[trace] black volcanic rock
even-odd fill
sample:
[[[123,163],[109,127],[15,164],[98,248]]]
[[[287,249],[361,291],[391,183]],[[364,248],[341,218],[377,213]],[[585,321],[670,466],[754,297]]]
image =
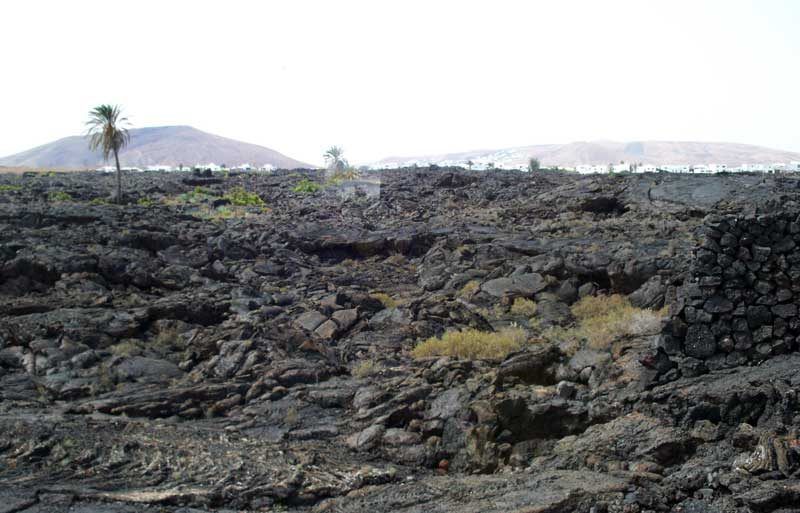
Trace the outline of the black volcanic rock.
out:
[[[365,176],[381,194],[360,194],[330,185],[312,194],[294,190],[303,177],[324,184],[322,173],[220,174],[156,173],[124,174],[125,204],[106,203],[115,177],[91,172],[1,177],[0,210],[0,510],[30,513],[37,511],[232,511],[580,512],[713,511],[749,513],[793,508],[799,496],[798,314],[795,302],[800,256],[786,238],[800,235],[788,207],[800,200],[797,178],[785,176],[589,176],[409,169]],[[450,331],[504,332],[510,328],[524,332],[529,344],[501,359],[411,358],[410,351],[420,342]],[[637,308],[669,308],[666,320],[642,311],[608,344],[587,340],[598,324],[567,332],[580,321],[571,306],[582,297],[623,293]],[[236,187],[258,195],[265,205],[236,206],[225,196]]]

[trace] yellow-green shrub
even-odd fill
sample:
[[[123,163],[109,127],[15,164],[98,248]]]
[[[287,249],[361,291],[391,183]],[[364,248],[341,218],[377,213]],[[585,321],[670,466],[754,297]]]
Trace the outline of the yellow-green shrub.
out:
[[[446,332],[440,338],[432,337],[417,345],[412,351],[412,355],[416,358],[421,358],[435,356],[452,356],[469,359],[502,359],[510,353],[519,350],[527,344],[527,337],[525,331],[519,328],[507,328],[497,332],[485,332],[473,329]]]
[[[535,302],[529,299],[518,297],[514,301],[511,307],[511,313],[516,316],[525,317],[532,317],[536,314],[537,310],[537,306]]]
[[[382,292],[377,292],[370,294],[372,298],[377,300],[382,303],[385,308],[394,308],[398,305],[397,301],[387,294]]]
[[[472,296],[476,292],[477,292],[480,287],[480,282],[476,280],[472,280],[465,283],[458,293],[459,296],[466,298]]]
[[[602,296],[586,296],[572,306],[571,311],[577,322],[577,326],[567,329],[560,328],[548,330],[543,334],[547,339],[570,342],[585,340],[589,347],[595,349],[602,349],[607,348],[616,340],[625,336],[635,336],[656,333],[660,326],[660,321],[665,314],[665,310],[655,311],[647,309],[640,309],[632,306],[626,297],[620,295]]]

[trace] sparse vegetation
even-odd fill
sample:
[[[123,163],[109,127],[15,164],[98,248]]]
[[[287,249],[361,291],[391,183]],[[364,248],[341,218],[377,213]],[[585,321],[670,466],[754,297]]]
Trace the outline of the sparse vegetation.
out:
[[[377,300],[382,303],[385,308],[393,308],[397,307],[398,303],[392,297],[385,293],[381,292],[371,293],[370,295],[372,298]]]
[[[109,348],[112,354],[116,356],[122,356],[127,357],[134,356],[142,354],[143,351],[141,347],[133,341],[127,340],[114,345]]]
[[[202,187],[197,186],[191,191],[181,194],[176,197],[165,198],[163,201],[165,204],[172,205],[188,204],[192,205],[201,203],[205,203],[215,198],[211,191]]]
[[[351,375],[358,378],[365,378],[377,374],[380,370],[380,365],[374,360],[363,360],[356,365],[355,365],[351,371]]]
[[[317,192],[323,188],[323,186],[316,182],[312,181],[307,178],[304,178],[298,182],[292,190],[296,193],[305,194],[312,194]]]
[[[109,201],[103,198],[94,198],[88,202],[90,203],[88,204],[96,206],[107,205],[109,204]]]
[[[12,192],[21,190],[21,186],[2,184],[4,185],[0,185],[0,193],[8,192]]]
[[[535,302],[529,299],[523,298],[515,298],[510,310],[513,315],[521,317],[534,317],[537,311],[537,306]]]
[[[417,345],[412,351],[412,355],[416,358],[421,358],[435,356],[451,356],[469,359],[501,359],[509,354],[522,348],[527,342],[527,337],[525,331],[517,327],[509,327],[497,332],[486,332],[474,329],[446,332],[440,338],[432,337]]]
[[[48,200],[51,202],[69,202],[73,201],[73,197],[69,193],[62,191],[51,191],[48,195]]]
[[[616,340],[625,336],[637,336],[656,333],[660,326],[660,321],[666,314],[665,310],[656,311],[637,308],[631,305],[628,299],[621,295],[602,296],[586,296],[572,306],[571,310],[578,322],[577,326],[568,329],[560,328],[552,328],[543,334],[548,339],[567,342],[579,342],[584,341],[592,349],[606,349]]]
[[[458,295],[463,298],[467,298],[470,297],[478,291],[480,287],[480,282],[476,280],[472,280],[464,284],[462,288],[459,290]]]
[[[137,199],[137,203],[138,205],[144,207],[152,207],[155,203],[154,201],[146,197],[145,197]]]
[[[265,203],[257,193],[247,191],[241,187],[236,187],[229,191],[223,198],[226,199],[234,206],[254,206],[261,207],[265,205]]]

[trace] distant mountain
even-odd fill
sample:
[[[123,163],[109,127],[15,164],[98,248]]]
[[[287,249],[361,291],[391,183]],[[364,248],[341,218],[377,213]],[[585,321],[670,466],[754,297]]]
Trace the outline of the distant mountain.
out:
[[[658,165],[663,164],[725,164],[729,166],[738,166],[742,164],[767,164],[800,161],[800,153],[785,151],[750,145],[733,143],[662,141],[613,142],[608,141],[595,141],[561,144],[535,145],[492,150],[480,150],[457,153],[411,157],[389,157],[372,165],[376,167],[396,167],[433,164],[442,165],[463,165],[470,160],[479,168],[491,163],[498,167],[511,168],[525,167],[531,157],[536,157],[544,166],[574,166],[582,164],[601,165],[623,161]]]
[[[232,166],[248,163],[257,167],[267,164],[286,169],[315,167],[286,156],[272,149],[210,134],[188,126],[167,126],[130,129],[131,144],[120,153],[121,165],[128,167],[142,167],[150,165],[190,166],[196,164],[214,163]],[[106,164],[99,153],[89,151],[87,139],[81,135],[61,139],[8,157],[0,158],[0,166],[23,166],[35,168],[93,169]]]

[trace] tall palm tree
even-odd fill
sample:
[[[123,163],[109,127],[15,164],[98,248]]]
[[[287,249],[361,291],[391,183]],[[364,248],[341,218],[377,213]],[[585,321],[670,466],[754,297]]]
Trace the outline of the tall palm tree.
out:
[[[347,166],[347,162],[343,156],[343,149],[338,146],[332,146],[323,155],[325,160],[328,164],[328,168],[334,171],[342,171]]]
[[[87,135],[90,139],[89,146],[92,151],[100,149],[106,162],[113,153],[117,172],[117,202],[122,203],[122,186],[121,169],[119,159],[119,151],[129,143],[130,137],[128,130],[128,119],[121,116],[121,108],[117,105],[111,105],[103,104],[92,109],[89,113],[89,119],[86,124],[88,128]]]

